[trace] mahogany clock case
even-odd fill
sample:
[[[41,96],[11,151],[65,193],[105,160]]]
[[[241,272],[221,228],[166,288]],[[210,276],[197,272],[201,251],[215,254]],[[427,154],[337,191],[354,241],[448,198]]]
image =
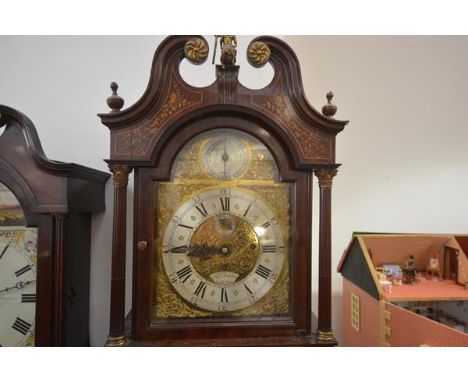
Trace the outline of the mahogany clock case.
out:
[[[331,329],[331,219],[330,197],[332,179],[339,164],[335,164],[335,137],[347,123],[322,115],[307,103],[302,86],[299,64],[291,48],[279,39],[263,36],[254,40],[249,47],[256,43],[266,44],[271,52],[270,62],[275,72],[273,79],[267,87],[257,90],[247,89],[238,80],[239,66],[226,64],[216,66],[217,80],[208,87],[196,88],[186,83],[179,74],[179,63],[185,58],[194,58],[190,51],[193,46],[197,47],[195,58],[201,63],[208,56],[206,40],[199,36],[171,36],[162,42],[155,53],[148,87],[141,99],[127,109],[120,111],[124,100],[116,94],[117,84],[112,84],[113,94],[107,101],[113,112],[100,115],[102,123],[110,129],[111,147],[109,166],[114,175],[114,223],[110,329],[108,345],[120,346],[126,344],[124,308],[126,195],[128,174],[135,170],[133,291],[130,338],[135,345],[233,345],[237,344],[268,345],[336,345]],[[228,316],[206,319],[190,317],[179,319],[153,320],[152,312],[154,272],[155,236],[161,228],[156,220],[158,200],[154,192],[156,183],[171,181],[171,171],[177,156],[186,144],[201,134],[219,129],[234,129],[258,139],[273,155],[279,170],[279,181],[292,184],[291,208],[290,309],[288,315],[276,316],[238,317]],[[311,256],[312,193],[314,172],[320,182],[320,224],[318,329],[312,327],[311,298]]]
[[[39,346],[89,346],[89,297],[91,213],[105,211],[104,186],[110,175],[93,169],[71,163],[66,163],[49,160],[43,152],[36,129],[30,119],[20,112],[9,107],[0,105],[0,127],[4,128],[0,135],[0,182],[12,192],[21,205],[27,227],[37,227],[37,261],[36,304],[34,336],[34,345]]]
[[[134,288],[136,288],[134,307],[134,326],[136,339],[140,338],[145,340],[203,338],[207,335],[211,338],[254,337],[294,337],[298,331],[311,336],[309,325],[311,310],[307,310],[301,317],[299,313],[302,307],[307,305],[311,298],[311,290],[300,282],[310,282],[310,274],[306,271],[311,268],[306,254],[311,252],[310,242],[307,237],[298,234],[300,227],[310,227],[311,222],[309,198],[311,180],[307,172],[295,172],[288,167],[289,160],[280,143],[268,134],[265,128],[245,119],[235,118],[223,118],[217,112],[214,118],[206,116],[200,121],[189,125],[177,135],[177,139],[169,139],[164,151],[165,165],[152,168],[140,168],[135,171],[136,197],[136,228],[139,238],[148,242],[147,253],[156,253],[155,240],[156,230],[165,228],[159,226],[156,220],[157,201],[154,196],[154,182],[170,181],[170,171],[176,155],[187,142],[204,132],[221,127],[233,128],[247,133],[262,140],[276,157],[276,161],[280,166],[281,181],[293,183],[292,217],[291,228],[292,232],[291,259],[291,271],[290,315],[283,317],[236,318],[232,317],[215,320],[190,319],[153,321],[147,319],[152,316],[152,288],[147,287],[153,283],[154,256],[138,256],[134,259],[136,272]]]

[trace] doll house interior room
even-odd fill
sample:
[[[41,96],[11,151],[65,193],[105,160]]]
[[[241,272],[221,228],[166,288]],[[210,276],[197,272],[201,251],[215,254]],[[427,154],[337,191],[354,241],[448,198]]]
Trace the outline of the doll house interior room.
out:
[[[467,250],[468,236],[457,235],[383,234],[355,234],[344,254],[338,268],[343,277],[343,320],[344,346],[468,346],[468,265]]]

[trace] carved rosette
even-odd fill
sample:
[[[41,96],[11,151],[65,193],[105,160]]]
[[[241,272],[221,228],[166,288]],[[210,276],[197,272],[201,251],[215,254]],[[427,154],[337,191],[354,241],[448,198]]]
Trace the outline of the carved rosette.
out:
[[[267,44],[262,41],[256,41],[249,44],[247,52],[247,56],[249,63],[253,66],[258,68],[263,66],[269,61],[271,56],[271,52]]]
[[[318,169],[314,171],[314,172],[318,179],[319,183],[319,187],[322,189],[331,189],[332,187],[333,179],[335,175],[336,177],[337,171],[336,169],[331,169],[321,168],[323,169]]]
[[[108,166],[110,170],[113,175],[113,179],[114,187],[126,187],[128,184],[128,177],[132,170],[132,167],[128,165],[112,165],[112,164]]]
[[[184,49],[185,57],[190,61],[195,64],[199,65],[206,61],[208,56],[209,48],[206,41],[200,38],[192,38],[185,43]]]

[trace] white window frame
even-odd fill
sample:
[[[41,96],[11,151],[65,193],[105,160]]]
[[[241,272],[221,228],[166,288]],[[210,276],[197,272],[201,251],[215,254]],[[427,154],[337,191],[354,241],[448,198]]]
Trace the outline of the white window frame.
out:
[[[351,326],[358,332],[360,332],[360,301],[359,296],[358,296],[353,293],[351,293],[351,307],[350,312],[351,322]]]

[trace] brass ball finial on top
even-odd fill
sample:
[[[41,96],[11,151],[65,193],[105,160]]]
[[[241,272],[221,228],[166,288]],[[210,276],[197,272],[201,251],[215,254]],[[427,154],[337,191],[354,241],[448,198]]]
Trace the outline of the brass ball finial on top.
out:
[[[107,98],[107,103],[108,105],[111,109],[111,113],[115,113],[120,111],[124,104],[124,99],[117,94],[118,86],[117,82],[113,82],[109,85],[112,91],[112,95],[111,96]]]
[[[331,102],[334,96],[334,92],[330,91],[326,94],[327,102],[328,100],[327,104],[324,105],[322,109],[322,114],[326,116],[326,117],[330,117],[330,118],[334,116],[337,110],[337,106],[332,103]]]

